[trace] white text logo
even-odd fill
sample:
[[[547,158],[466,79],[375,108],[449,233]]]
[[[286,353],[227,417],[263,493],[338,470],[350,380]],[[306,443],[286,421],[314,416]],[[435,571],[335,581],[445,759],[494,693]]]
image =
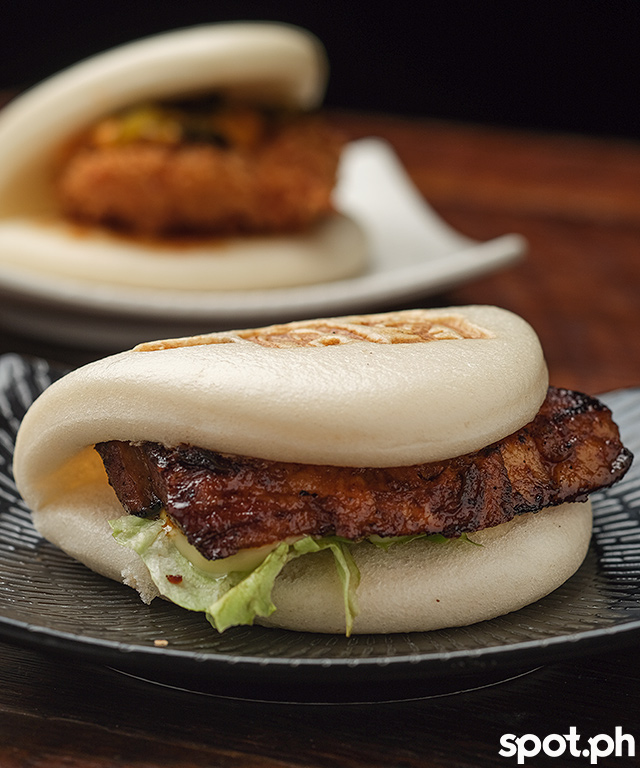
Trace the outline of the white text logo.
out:
[[[627,756],[631,757],[635,756],[635,740],[633,736],[623,733],[622,728],[616,726],[614,736],[600,734],[587,739],[580,745],[581,737],[577,732],[577,728],[571,726],[568,734],[550,734],[542,739],[534,734],[526,734],[519,736],[512,734],[505,734],[501,736],[500,741],[501,748],[498,754],[503,757],[517,757],[517,764],[524,764],[526,759],[537,756],[542,752],[549,757],[559,757],[567,752],[574,757],[589,758],[592,765],[596,765],[601,757],[608,757],[612,755],[616,757]]]

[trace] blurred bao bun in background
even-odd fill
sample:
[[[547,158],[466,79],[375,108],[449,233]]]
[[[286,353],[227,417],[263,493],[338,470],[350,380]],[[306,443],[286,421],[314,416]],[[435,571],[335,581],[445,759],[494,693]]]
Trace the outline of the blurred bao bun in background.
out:
[[[366,262],[366,238],[354,221],[333,209],[331,197],[342,143],[314,112],[321,106],[328,75],[328,62],[323,46],[313,35],[296,27],[274,23],[240,22],[205,25],[166,33],[130,43],[71,66],[19,96],[0,113],[0,262],[9,266],[83,280],[145,287],[208,290],[237,290],[282,287],[341,279],[364,270]]]

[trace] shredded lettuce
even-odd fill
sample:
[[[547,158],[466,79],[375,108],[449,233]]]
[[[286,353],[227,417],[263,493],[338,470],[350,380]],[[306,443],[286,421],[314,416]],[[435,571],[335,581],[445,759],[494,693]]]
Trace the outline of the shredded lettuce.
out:
[[[126,515],[110,522],[116,542],[136,552],[145,563],[160,594],[184,608],[205,613],[208,620],[220,632],[234,625],[251,625],[256,617],[268,617],[276,608],[270,597],[275,580],[286,564],[297,557],[329,549],[333,555],[343,592],[346,634],[350,635],[357,610],[356,590],[361,576],[345,541],[337,537],[326,537],[319,539],[305,537],[290,544],[283,541],[251,572],[233,572],[225,574],[210,574],[196,567],[174,546],[161,521]]]
[[[256,617],[267,617],[277,610],[271,598],[274,582],[286,564],[297,557],[328,550],[332,553],[342,589],[346,636],[350,635],[358,609],[356,592],[360,581],[360,573],[352,555],[348,540],[336,536],[317,538],[307,536],[291,543],[283,542],[270,552],[260,564],[251,571],[216,574],[206,572],[196,566],[177,549],[160,519],[150,519],[126,515],[110,522],[114,537],[118,543],[133,550],[142,558],[160,594],[183,608],[204,613],[211,624],[220,632],[232,626],[253,624]],[[386,551],[391,547],[419,539],[440,543],[452,541],[439,534],[420,534],[392,537],[371,536],[369,542]],[[463,534],[460,539],[481,547]]]

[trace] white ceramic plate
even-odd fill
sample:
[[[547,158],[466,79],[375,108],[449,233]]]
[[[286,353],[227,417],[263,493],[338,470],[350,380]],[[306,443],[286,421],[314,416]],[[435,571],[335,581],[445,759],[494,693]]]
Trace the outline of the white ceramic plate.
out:
[[[412,302],[497,269],[522,257],[526,247],[523,237],[511,233],[483,243],[467,238],[444,223],[424,200],[411,181],[391,148],[383,141],[373,138],[351,142],[344,151],[335,196],[336,208],[357,220],[367,233],[371,264],[366,274],[329,283],[279,289],[223,292],[132,288],[41,274],[0,263],[0,324],[15,331],[52,341],[104,349],[126,348],[144,340],[292,320],[307,317],[376,310],[401,303]]]

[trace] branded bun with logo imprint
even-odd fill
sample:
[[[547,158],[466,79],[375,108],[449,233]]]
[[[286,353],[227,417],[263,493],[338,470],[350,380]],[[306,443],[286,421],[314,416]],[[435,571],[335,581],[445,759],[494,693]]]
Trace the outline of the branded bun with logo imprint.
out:
[[[14,99],[0,114],[0,259],[6,265],[71,279],[155,289],[239,290],[281,287],[340,279],[361,272],[366,262],[366,238],[357,223],[333,209],[332,195],[343,140],[316,114],[324,96],[328,73],[327,56],[321,43],[307,31],[285,24],[239,22],[206,25],[164,33],[115,48],[72,66]]]
[[[533,329],[520,317],[493,306],[468,306],[322,319],[147,343],[72,371],[45,391],[29,410],[17,436],[14,467],[16,482],[43,536],[92,569],[137,588],[145,601],[159,594],[189,609],[204,612],[217,630],[258,621],[290,629],[324,632],[404,632],[468,624],[513,611],[548,594],[574,574],[587,552],[591,529],[590,491],[613,483],[626,472],[631,460],[607,408],[589,396],[548,386],[548,374],[540,343]]]

